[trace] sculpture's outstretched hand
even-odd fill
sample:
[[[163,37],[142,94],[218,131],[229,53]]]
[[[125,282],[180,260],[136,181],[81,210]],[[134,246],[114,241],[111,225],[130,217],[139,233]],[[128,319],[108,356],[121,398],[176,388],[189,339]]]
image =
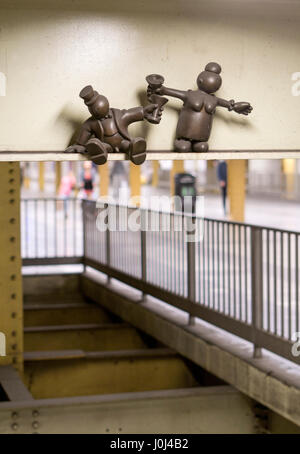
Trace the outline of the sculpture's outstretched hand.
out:
[[[158,104],[149,104],[143,108],[144,112],[144,115],[145,119],[149,119],[150,116],[151,118],[151,115],[158,106]],[[158,114],[161,116],[161,113]]]
[[[234,102],[233,110],[237,113],[241,114],[246,115],[250,114],[253,108],[252,107],[249,102],[236,102],[235,104]]]
[[[67,153],[81,153],[81,154],[85,152],[85,150],[86,150],[84,146],[75,144],[76,145],[72,145],[68,147],[65,151]]]
[[[148,84],[147,91],[147,96],[148,98],[153,94],[163,95],[163,89],[164,87],[162,86],[158,88],[155,89],[153,88],[149,85]]]

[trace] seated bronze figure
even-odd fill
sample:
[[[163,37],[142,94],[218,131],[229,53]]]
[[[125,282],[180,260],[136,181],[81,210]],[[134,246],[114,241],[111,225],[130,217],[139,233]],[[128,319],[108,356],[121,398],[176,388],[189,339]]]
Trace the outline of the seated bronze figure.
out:
[[[123,110],[110,108],[108,100],[105,96],[101,95],[89,85],[82,89],[79,96],[83,99],[91,115],[91,117],[85,121],[81,127],[76,143],[67,148],[65,152],[76,152],[86,154],[95,163],[99,165],[104,164],[107,160],[108,152],[125,152],[133,163],[138,165],[143,163],[146,158],[146,140],[143,138],[131,138],[128,131],[128,126],[134,122],[146,120],[152,121],[152,114],[158,106],[157,104],[150,104],[144,107],[137,107]],[[161,116],[161,109],[157,116],[159,123]]]
[[[217,107],[223,107],[240,114],[247,115],[252,111],[251,105],[247,102],[236,102],[232,100],[227,101],[216,96],[213,94],[221,87],[222,81],[221,74],[221,66],[217,63],[211,62],[206,65],[205,70],[198,75],[197,80],[198,89],[184,91],[165,87],[162,83],[154,85],[149,83],[147,93],[149,98],[155,94],[159,95],[175,97],[183,101],[183,107],[180,112],[176,132],[175,147],[175,151],[182,152],[204,152],[208,151],[208,140],[210,136],[214,114]],[[155,76],[156,81],[163,81],[163,77],[158,75],[152,75],[152,80]]]

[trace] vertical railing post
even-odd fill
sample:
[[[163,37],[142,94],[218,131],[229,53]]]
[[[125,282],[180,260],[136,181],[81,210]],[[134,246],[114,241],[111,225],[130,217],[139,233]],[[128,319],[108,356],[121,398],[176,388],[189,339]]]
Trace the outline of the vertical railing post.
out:
[[[105,204],[103,208],[107,210],[107,219],[106,238],[106,264],[109,268],[111,265],[111,253],[110,234],[110,212],[109,208],[110,208],[109,204]],[[111,279],[109,275],[107,275],[107,284],[109,284]],[[119,206],[117,208],[119,211]]]
[[[256,358],[261,357],[261,348],[257,344],[256,339],[257,335],[257,331],[261,330],[263,325],[263,252],[262,229],[258,227],[251,227],[251,278],[252,300],[252,316],[253,338],[254,350],[252,355]]]
[[[141,279],[143,284],[146,283],[147,279],[147,259],[146,244],[147,224],[146,219],[147,221],[147,214],[145,209],[140,209],[140,223],[141,245]],[[142,297],[142,301],[145,301],[147,295],[143,292]]]
[[[194,237],[193,233],[194,229],[193,217],[189,215],[185,217],[186,222],[185,227],[187,230],[185,235],[187,247],[187,273],[188,295],[188,299],[194,303],[196,299],[196,267],[195,244]],[[189,324],[191,325],[195,324],[195,317],[189,314]]]
[[[86,271],[86,256],[87,256],[86,252],[87,238],[86,219],[87,219],[86,212],[86,206],[85,201],[86,200],[82,199],[81,207],[82,211],[82,219],[83,237],[83,258],[84,274]]]

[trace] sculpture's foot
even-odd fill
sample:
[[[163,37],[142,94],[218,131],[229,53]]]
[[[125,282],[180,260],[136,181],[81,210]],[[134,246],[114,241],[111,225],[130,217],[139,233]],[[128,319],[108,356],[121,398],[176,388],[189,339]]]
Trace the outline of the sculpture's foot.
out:
[[[102,142],[98,139],[94,138],[89,140],[86,145],[86,149],[88,157],[96,164],[98,165],[102,165],[106,163],[107,161],[107,155],[109,151],[112,151],[112,147],[108,144],[106,144]]]
[[[120,152],[125,152],[125,153],[129,151],[130,145],[130,141],[125,139],[121,141],[120,148]]]
[[[139,165],[140,165],[145,161],[146,157],[146,143],[145,139],[141,138],[136,138],[131,141],[129,146],[128,155],[130,159],[134,164]]]
[[[209,148],[208,143],[206,142],[196,142],[194,143],[192,148],[194,152],[207,152]]]
[[[188,140],[180,139],[176,139],[174,145],[176,153],[177,152],[190,152],[191,150],[191,142]]]
[[[84,154],[86,150],[85,146],[74,144],[76,145],[72,145],[65,149],[64,153],[79,153]]]

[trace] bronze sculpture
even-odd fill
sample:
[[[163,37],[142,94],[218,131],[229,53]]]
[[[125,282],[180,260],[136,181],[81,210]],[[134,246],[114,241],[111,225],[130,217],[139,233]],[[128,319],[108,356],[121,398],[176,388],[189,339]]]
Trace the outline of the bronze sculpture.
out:
[[[161,118],[161,114],[163,110],[163,106],[168,102],[168,99],[161,96],[159,94],[153,93],[148,92],[147,95],[149,102],[156,104],[157,104],[158,107],[154,110],[152,114],[148,119],[149,122],[154,124],[158,124],[160,122]],[[148,76],[147,75],[146,80],[151,90],[154,91],[157,89],[162,87],[164,81],[163,77],[157,74],[152,74]]]
[[[147,91],[148,98],[154,95],[164,95],[174,97],[183,101],[183,107],[180,112],[176,131],[175,146],[175,150],[179,152],[187,152],[191,151],[198,152],[204,152],[208,151],[208,138],[209,140],[215,110],[218,106],[227,108],[230,111],[234,111],[239,114],[248,115],[252,110],[251,105],[247,102],[236,102],[232,100],[227,101],[216,96],[213,94],[221,87],[222,81],[221,74],[221,66],[217,63],[211,62],[206,65],[205,70],[198,75],[197,80],[198,90],[190,90],[184,91],[165,87],[162,83],[155,88],[149,83]],[[156,75],[158,79],[163,80],[162,76]]]
[[[110,108],[108,100],[105,96],[101,95],[89,85],[83,88],[79,95],[84,101],[88,108],[91,115],[89,119],[85,121],[81,127],[76,143],[67,148],[65,152],[74,152],[86,154],[95,163],[99,165],[104,164],[107,160],[107,156],[108,152],[125,152],[133,163],[139,165],[145,161],[146,157],[146,140],[140,137],[132,139],[129,134],[128,127],[131,123],[144,120],[153,121],[152,113],[158,108],[157,104],[153,103],[143,107],[137,107],[126,110]],[[156,115],[157,124],[159,123],[163,109],[159,109]]]

